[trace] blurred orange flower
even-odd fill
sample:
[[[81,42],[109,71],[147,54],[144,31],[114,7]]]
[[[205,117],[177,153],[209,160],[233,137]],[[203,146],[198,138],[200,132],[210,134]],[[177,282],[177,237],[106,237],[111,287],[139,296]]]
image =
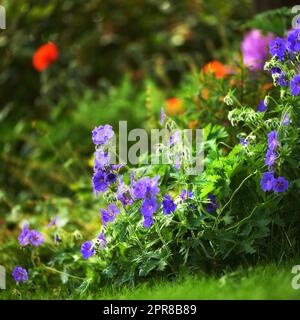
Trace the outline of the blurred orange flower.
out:
[[[183,101],[181,99],[177,98],[171,98],[166,101],[166,112],[169,116],[173,116],[182,114],[184,111],[183,105]]]
[[[49,43],[44,45],[43,45],[36,50],[33,56],[32,62],[33,66],[37,71],[41,72],[47,68],[52,63],[57,60],[58,56],[58,51],[57,46],[53,43]]]
[[[216,79],[217,78],[223,78],[228,74],[230,73],[230,68],[224,65],[220,62],[215,60],[210,62],[203,67],[203,70],[204,74],[213,73]]]

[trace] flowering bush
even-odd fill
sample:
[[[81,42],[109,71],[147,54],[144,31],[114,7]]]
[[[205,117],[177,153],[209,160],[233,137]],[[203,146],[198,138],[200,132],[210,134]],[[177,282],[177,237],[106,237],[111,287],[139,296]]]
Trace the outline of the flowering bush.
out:
[[[95,193],[103,195],[109,207],[100,209],[102,222],[102,229],[99,237],[82,245],[82,253],[85,258],[97,256],[102,267],[102,278],[115,283],[134,283],[138,277],[144,277],[152,273],[175,274],[183,269],[216,268],[225,262],[231,264],[245,260],[272,256],[281,259],[283,255],[291,255],[296,249],[299,237],[299,216],[297,212],[299,187],[299,135],[298,124],[300,83],[298,73],[299,49],[298,30],[289,33],[286,40],[278,38],[270,42],[270,53],[274,56],[264,66],[272,75],[275,88],[258,106],[251,107],[239,101],[231,89],[224,100],[232,108],[227,116],[232,125],[239,127],[239,143],[232,147],[226,146],[231,150],[224,155],[217,145],[227,136],[221,127],[208,125],[205,129],[205,144],[206,148],[205,169],[203,173],[197,176],[187,176],[179,166],[146,165],[130,169],[109,164],[108,154],[103,151],[113,134],[112,128],[107,125],[96,128],[93,132],[93,140],[96,145],[93,185]],[[169,128],[172,121],[162,113],[161,123],[166,122]]]

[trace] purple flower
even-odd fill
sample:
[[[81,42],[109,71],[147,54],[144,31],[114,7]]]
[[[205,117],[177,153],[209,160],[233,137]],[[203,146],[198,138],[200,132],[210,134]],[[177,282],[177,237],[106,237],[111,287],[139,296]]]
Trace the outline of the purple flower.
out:
[[[271,131],[268,135],[268,146],[269,150],[273,150],[272,151],[277,147],[279,146],[277,133],[276,130]]]
[[[285,77],[285,75],[283,72],[281,75],[277,80],[277,84],[280,86],[288,86],[288,82]]]
[[[14,279],[17,283],[22,282],[26,282],[28,279],[28,275],[26,270],[19,266],[16,266],[13,271],[12,275]]]
[[[150,228],[151,226],[154,222],[154,220],[152,216],[144,216],[143,223],[144,227],[146,228]]]
[[[165,112],[163,106],[161,109],[160,124],[163,125],[165,120]]]
[[[100,145],[105,144],[107,143],[109,139],[113,137],[114,133],[112,129],[112,126],[108,125],[103,125],[105,126],[100,126],[95,128],[92,132],[92,139],[94,144],[96,145]]]
[[[108,153],[109,152],[104,152],[103,150],[99,149],[93,154],[95,155],[95,159],[94,164],[95,162],[94,169],[95,171],[102,170],[104,167],[109,165],[110,161],[110,157]]]
[[[84,259],[87,259],[93,256],[95,252],[94,249],[93,242],[91,241],[87,241],[83,243],[81,247],[81,253]]]
[[[269,167],[273,166],[273,164],[274,164],[277,157],[277,153],[274,150],[268,149],[266,154],[266,158],[265,163]]]
[[[282,177],[281,176],[279,177],[278,178],[273,180],[273,186],[272,184],[273,190],[273,191],[278,192],[278,193],[285,192],[289,185],[288,181]]]
[[[267,110],[267,106],[265,105],[264,100],[261,100],[259,105],[258,106],[258,112],[263,112]]]
[[[117,179],[117,174],[115,174],[115,173],[111,171],[107,173],[105,177],[105,180],[107,183],[108,184],[114,183]]]
[[[240,142],[241,143],[243,147],[245,147],[250,143],[245,139],[241,139]]]
[[[30,231],[28,227],[28,224],[25,224],[22,229],[21,232],[21,233],[18,237],[19,243],[21,246],[25,246],[29,244],[30,242],[29,237]]]
[[[180,195],[180,198],[183,200],[185,200],[189,198],[193,198],[194,195],[192,191],[188,191],[185,189],[183,189]]]
[[[167,193],[164,197],[164,199],[162,201],[163,213],[166,215],[170,214],[175,211],[177,206],[174,202],[170,195],[168,194]]]
[[[213,194],[209,193],[211,194],[208,194],[209,204],[208,202],[207,208],[207,212],[211,213],[215,211],[218,207],[218,202],[217,204],[216,198]]]
[[[289,114],[286,112],[283,117],[282,122],[283,125],[289,125],[290,123],[290,121]]]
[[[47,226],[47,229],[53,226],[55,226],[58,219],[58,216],[54,217],[56,218],[53,218]]]
[[[252,30],[246,34],[243,41],[241,45],[241,49],[243,54],[243,63],[251,69],[254,70],[262,70],[265,61],[267,57],[268,51],[268,46],[270,42],[274,37],[271,33],[265,36],[258,30]]]
[[[40,246],[43,242],[44,244],[44,238],[42,234],[38,231],[34,230],[31,230],[29,234],[29,238],[30,242],[33,246]]]
[[[295,96],[299,95],[300,91],[300,74],[296,75],[290,82],[290,87],[292,95],[296,95]]]
[[[148,217],[153,215],[157,210],[158,209],[158,205],[156,197],[152,197],[150,198],[146,198],[143,202],[141,208],[141,212],[144,217]]]
[[[300,31],[299,29],[295,29],[290,31],[287,36],[287,47],[289,51],[294,52],[299,52],[300,50],[300,40],[299,42]]]
[[[160,189],[159,190],[158,184],[159,176],[157,176],[151,179],[148,177],[141,178],[141,179],[133,183],[132,187],[131,185],[132,190],[132,194],[134,198],[139,199],[145,199],[149,194],[149,196],[153,196],[159,193]]]
[[[278,67],[272,67],[271,70],[271,74],[282,74],[282,70]]]
[[[100,247],[103,248],[104,248],[107,243],[107,240],[105,238],[103,233],[101,232],[98,237],[97,239],[98,239],[100,243]]]
[[[279,60],[282,61],[284,58],[284,56],[286,49],[285,43],[283,39],[278,37],[276,39],[270,42],[270,46],[269,47],[270,49],[270,53],[274,56],[276,55]]]
[[[143,178],[134,183],[133,190],[133,192],[134,198],[138,199],[142,199],[146,198],[148,192],[148,188],[150,184],[150,178],[146,177]]]
[[[262,177],[260,181],[260,183],[261,187],[264,192],[269,191],[271,190],[273,186],[274,176],[272,171],[268,171],[270,172],[265,172]]]
[[[106,178],[106,175],[101,171],[99,171],[95,173],[92,179],[93,189],[97,197],[99,192],[103,192],[103,193],[107,191],[108,186]]]
[[[110,204],[107,209],[100,209],[101,214],[102,218],[103,225],[106,226],[107,224],[107,222],[113,222],[115,219],[116,215],[120,213],[120,209],[114,204]]]
[[[181,131],[179,130],[175,130],[177,131],[173,132],[170,138],[170,146],[172,146],[178,143],[179,142],[181,142]]]
[[[117,198],[122,204],[125,209],[127,205],[129,205],[133,204],[133,200],[132,199],[129,191],[129,187],[125,185],[122,175],[119,178],[118,188],[116,194]]]

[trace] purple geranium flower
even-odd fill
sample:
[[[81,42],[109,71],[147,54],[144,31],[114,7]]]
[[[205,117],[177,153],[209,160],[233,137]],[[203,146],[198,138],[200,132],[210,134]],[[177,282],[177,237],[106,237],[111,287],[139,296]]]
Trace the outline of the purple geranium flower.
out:
[[[278,131],[275,130],[271,131],[268,135],[268,146],[269,150],[273,150],[272,151],[277,147],[279,146],[277,132]]]
[[[241,139],[240,142],[241,143],[243,147],[245,147],[250,143],[245,139]]]
[[[13,271],[12,275],[14,279],[17,283],[22,282],[26,282],[28,279],[28,275],[26,269],[21,268],[23,267],[17,266],[16,266]]]
[[[296,75],[290,82],[290,87],[292,95],[298,96],[300,92],[300,74]]]
[[[104,152],[103,150],[99,149],[93,154],[95,155],[94,168],[95,171],[101,170],[105,168],[105,166],[108,166],[110,162],[110,157],[108,153],[109,152]]]
[[[209,204],[208,202],[207,208],[207,212],[211,213],[215,211],[218,207],[218,202],[217,204],[216,198],[213,194],[209,193],[211,194],[208,194]]]
[[[160,188],[159,190],[158,184],[159,176],[157,176],[151,179],[148,177],[141,178],[141,179],[135,182],[134,181],[132,187],[131,185],[132,193],[133,197],[136,199],[144,199],[148,196],[153,196],[159,193]]]
[[[179,130],[177,130],[173,132],[170,138],[170,146],[172,146],[180,142],[181,142],[181,131]]]
[[[163,212],[165,215],[170,214],[175,211],[177,206],[174,202],[170,195],[168,194],[167,193],[164,197],[164,199],[162,201]]]
[[[267,110],[267,106],[265,105],[264,100],[261,100],[258,106],[258,112],[263,112]]]
[[[278,178],[273,180],[273,184],[272,186],[274,191],[279,193],[284,192],[285,192],[289,185],[288,181],[282,177],[278,177]]]
[[[98,237],[97,239],[98,239],[100,243],[100,247],[103,248],[104,248],[107,243],[107,240],[105,238],[103,233],[101,232]]]
[[[115,172],[109,171],[110,172],[106,173],[105,180],[107,183],[108,184],[114,183],[117,179],[117,174],[113,173]]]
[[[289,51],[294,52],[299,52],[300,50],[300,40],[299,42],[300,31],[299,29],[295,29],[290,31],[287,36],[287,47]]]
[[[120,209],[114,204],[110,204],[107,209],[100,209],[100,213],[101,211],[103,225],[106,226],[107,222],[113,222],[115,219],[116,215],[120,213]]]
[[[105,125],[97,127],[92,131],[92,138],[93,142],[95,145],[99,145],[106,144],[110,138],[112,138],[114,134],[112,127],[113,126],[108,125]]]
[[[150,228],[151,226],[154,222],[154,220],[152,216],[144,216],[143,223],[144,227],[146,228]]]
[[[274,176],[273,172],[271,171],[267,172],[265,172],[262,177],[260,181],[260,183],[261,187],[264,192],[269,191],[271,190],[273,186]]]
[[[273,166],[273,164],[274,164],[277,157],[277,153],[273,150],[272,149],[268,149],[266,154],[266,158],[265,163],[269,167]]]
[[[93,189],[97,197],[99,192],[103,192],[103,193],[107,191],[108,186],[106,178],[106,175],[101,171],[99,171],[95,173],[92,179]]]
[[[281,75],[277,80],[277,84],[280,86],[288,86],[288,82],[285,77],[285,75],[283,72]]]
[[[81,253],[84,259],[87,259],[93,256],[95,252],[94,249],[93,242],[91,241],[87,241],[83,243],[81,247]]]
[[[274,37],[271,33],[265,36],[258,30],[252,30],[246,34],[243,41],[241,45],[241,49],[243,54],[243,63],[251,69],[254,70],[262,70],[265,61],[267,57],[268,51],[268,46],[270,42]]]
[[[124,181],[122,176],[119,177],[118,188],[116,194],[117,198],[122,204],[125,209],[127,205],[129,205],[133,204],[133,200],[132,199],[129,191],[129,187],[125,185]]]
[[[284,59],[284,55],[286,50],[286,46],[284,40],[281,38],[277,37],[276,39],[270,42],[270,53],[274,56],[276,55],[279,60],[281,61]]]
[[[39,233],[41,232],[35,230],[31,230],[29,234],[29,238],[30,242],[33,246],[40,246],[43,242],[44,244],[44,238],[42,234],[43,233]]]
[[[193,198],[194,195],[192,191],[189,191],[185,189],[183,189],[180,195],[180,198],[183,200],[185,200],[189,198]]]
[[[29,237],[30,231],[28,227],[28,224],[25,224],[22,229],[21,232],[21,233],[18,237],[19,243],[21,246],[25,246],[29,244],[30,242]]]
[[[158,205],[156,197],[152,196],[154,197],[148,198],[146,198],[143,202],[141,208],[141,212],[144,217],[148,217],[153,215],[157,210],[158,209]]]

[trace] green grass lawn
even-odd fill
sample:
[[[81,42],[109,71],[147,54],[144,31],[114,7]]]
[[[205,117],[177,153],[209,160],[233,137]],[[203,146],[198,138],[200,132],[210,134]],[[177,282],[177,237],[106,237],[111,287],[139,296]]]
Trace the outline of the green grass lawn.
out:
[[[272,264],[245,269],[240,268],[233,272],[229,272],[220,277],[199,276],[186,276],[171,282],[162,282],[153,286],[143,284],[134,289],[124,288],[120,289],[106,288],[99,288],[99,292],[88,292],[80,296],[77,294],[65,294],[63,287],[55,291],[28,293],[14,290],[0,291],[0,299],[86,299],[300,299],[300,290],[294,290],[291,285],[291,281],[294,275],[291,272],[292,266],[298,263],[294,261],[290,263],[286,263],[279,266]]]

